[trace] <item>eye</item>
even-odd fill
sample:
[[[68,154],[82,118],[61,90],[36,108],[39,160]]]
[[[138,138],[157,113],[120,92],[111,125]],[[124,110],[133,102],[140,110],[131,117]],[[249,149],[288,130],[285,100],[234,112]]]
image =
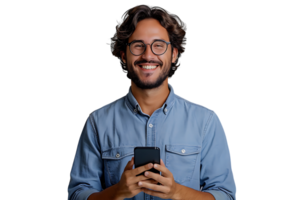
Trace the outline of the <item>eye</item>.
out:
[[[156,41],[153,45],[154,48],[159,48],[157,49],[164,48],[165,48],[165,43],[164,43],[160,41]]]
[[[133,47],[136,48],[143,48],[144,46],[144,44],[140,43],[137,43],[133,44]]]

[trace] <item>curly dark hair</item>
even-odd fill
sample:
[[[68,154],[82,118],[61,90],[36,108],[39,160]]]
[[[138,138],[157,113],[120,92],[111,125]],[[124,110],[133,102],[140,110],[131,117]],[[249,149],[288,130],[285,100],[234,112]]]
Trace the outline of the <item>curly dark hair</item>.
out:
[[[123,15],[123,23],[116,26],[116,32],[112,38],[111,48],[112,54],[120,59],[121,66],[123,70],[128,71],[126,64],[122,60],[121,55],[121,51],[126,52],[126,44],[129,38],[133,33],[138,22],[144,19],[151,18],[158,20],[163,27],[167,30],[168,34],[172,47],[172,52],[174,47],[178,49],[178,56],[176,62],[172,64],[172,69],[168,76],[171,77],[175,72],[180,65],[179,63],[177,66],[178,59],[185,49],[182,45],[185,45],[186,40],[185,36],[186,32],[185,33],[186,28],[184,23],[180,19],[177,15],[170,14],[162,8],[156,6],[152,8],[146,5],[140,5],[127,10]]]

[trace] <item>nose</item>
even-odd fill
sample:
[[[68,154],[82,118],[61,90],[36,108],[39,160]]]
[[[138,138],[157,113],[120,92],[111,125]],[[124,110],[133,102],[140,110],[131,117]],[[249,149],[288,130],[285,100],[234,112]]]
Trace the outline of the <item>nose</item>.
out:
[[[154,54],[153,53],[151,49],[151,45],[150,44],[146,44],[146,49],[144,53],[142,54],[142,58],[146,60],[150,60],[154,59],[156,55]]]

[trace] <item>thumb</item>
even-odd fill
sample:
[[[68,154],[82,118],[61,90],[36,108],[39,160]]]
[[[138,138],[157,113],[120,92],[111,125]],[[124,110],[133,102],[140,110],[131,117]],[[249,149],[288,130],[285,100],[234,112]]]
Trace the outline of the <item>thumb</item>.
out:
[[[160,159],[160,165],[161,165],[165,167],[165,165],[162,159]]]
[[[132,157],[130,161],[129,161],[124,169],[124,171],[129,170],[131,170],[133,166],[134,162],[133,158],[134,160],[134,157]]]

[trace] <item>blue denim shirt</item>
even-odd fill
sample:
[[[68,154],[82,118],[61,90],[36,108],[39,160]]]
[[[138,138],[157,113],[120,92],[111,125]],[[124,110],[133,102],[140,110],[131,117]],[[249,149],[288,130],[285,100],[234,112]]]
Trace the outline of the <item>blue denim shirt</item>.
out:
[[[165,103],[150,116],[142,112],[141,108],[131,92],[131,88],[126,96],[111,103],[91,113],[86,122],[79,141],[70,176],[70,181],[68,189],[68,200],[86,200],[92,193],[99,192],[119,182],[125,167],[134,155],[134,148],[137,146],[155,146],[160,148],[160,155],[167,168],[172,172],[175,181],[180,184],[197,190],[211,193],[218,200],[235,200],[236,189],[231,168],[230,156],[225,134],[219,119],[213,111],[199,105],[190,102],[174,94],[174,90],[169,83],[170,93]],[[138,200],[160,200],[161,198],[153,196],[141,192],[134,197],[127,199]]]

